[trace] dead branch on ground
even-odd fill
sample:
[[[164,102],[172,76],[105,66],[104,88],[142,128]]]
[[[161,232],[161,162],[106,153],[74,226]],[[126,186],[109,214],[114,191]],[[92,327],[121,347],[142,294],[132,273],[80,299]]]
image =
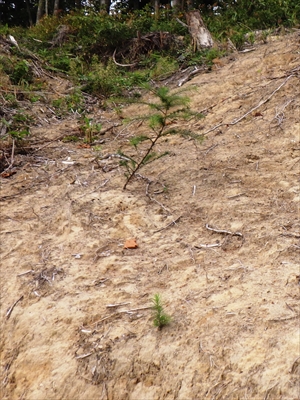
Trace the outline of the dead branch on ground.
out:
[[[231,122],[227,123],[221,123],[217,125],[203,133],[202,134],[202,135],[206,135],[211,132],[223,126],[230,126],[235,125],[244,119],[250,114],[254,111],[261,107],[261,106],[269,101],[288,81],[290,79],[296,75],[292,74],[287,77],[283,83],[278,87],[264,100],[260,101],[260,103],[256,106],[251,109],[239,118],[235,119]]]
[[[9,319],[14,308],[17,304],[19,302],[22,300],[23,300],[24,296],[23,294],[19,299],[14,302],[13,304],[8,310],[6,314],[6,318]]]
[[[114,62],[117,66],[126,67],[133,67],[133,66],[137,65],[137,63],[125,64],[118,63],[115,58],[116,53],[116,49],[115,49],[113,54],[112,57],[112,58]]]

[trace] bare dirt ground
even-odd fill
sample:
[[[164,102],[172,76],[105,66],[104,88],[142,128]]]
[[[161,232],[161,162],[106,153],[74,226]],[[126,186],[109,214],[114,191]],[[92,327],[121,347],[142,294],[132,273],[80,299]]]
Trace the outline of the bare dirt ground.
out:
[[[300,372],[299,288],[300,276],[299,254],[300,248],[299,180],[300,162],[300,36],[298,32],[286,36],[270,37],[267,44],[256,45],[253,52],[234,54],[228,59],[216,61],[214,71],[196,77],[184,86],[196,86],[197,90],[189,93],[194,111],[204,110],[206,118],[183,123],[199,134],[205,134],[205,141],[201,144],[176,136],[158,144],[159,151],[169,150],[171,154],[140,170],[152,183],[140,177],[131,182],[126,191],[121,190],[126,178],[115,157],[96,161],[95,150],[53,139],[78,130],[75,120],[55,121],[33,129],[33,136],[54,140],[30,155],[18,155],[18,172],[7,179],[1,178],[1,391],[3,399],[44,400],[56,399],[77,400],[111,399],[150,400],[159,399],[300,400],[299,376]],[[117,126],[120,120],[114,112],[95,110],[95,115],[103,124],[103,128],[117,125],[103,134],[102,155],[114,153],[121,147],[126,149],[129,138],[146,129],[146,125]],[[160,330],[153,326],[151,299],[156,292],[162,296],[166,312],[172,316],[172,323]],[[144,111],[140,105],[123,108],[124,116],[135,116]],[[138,249],[124,249],[125,240],[136,238]]]

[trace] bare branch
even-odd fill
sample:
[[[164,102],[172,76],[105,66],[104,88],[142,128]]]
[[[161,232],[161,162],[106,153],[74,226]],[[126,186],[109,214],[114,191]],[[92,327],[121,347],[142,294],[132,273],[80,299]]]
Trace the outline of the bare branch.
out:
[[[127,64],[121,64],[117,62],[115,58],[116,50],[115,48],[112,58],[114,62],[117,66],[125,67],[129,67],[137,65],[137,63]]]

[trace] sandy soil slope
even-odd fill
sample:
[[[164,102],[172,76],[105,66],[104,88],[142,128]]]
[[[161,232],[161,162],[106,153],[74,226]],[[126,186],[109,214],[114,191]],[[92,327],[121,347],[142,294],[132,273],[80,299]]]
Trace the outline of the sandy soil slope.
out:
[[[253,52],[234,54],[211,72],[199,75],[185,85],[197,87],[190,94],[193,109],[205,112],[206,118],[183,123],[197,133],[206,135],[202,145],[176,136],[159,143],[158,151],[170,150],[170,154],[140,171],[143,176],[136,179],[123,192],[124,174],[115,157],[96,161],[93,148],[81,148],[75,143],[52,142],[29,156],[19,156],[19,171],[8,179],[1,179],[1,391],[2,399],[59,400],[128,399],[132,400],[177,399],[194,399],[295,400],[300,398],[300,309],[299,305],[300,199],[300,36],[298,32],[291,35],[269,38],[268,44],[257,45]],[[121,147],[126,150],[129,138],[147,128],[136,123],[121,127],[117,114],[95,109],[95,116],[106,126],[117,125],[103,134],[102,154],[115,153]],[[54,138],[76,131],[76,122],[71,119],[34,128],[36,137]],[[170,325],[160,330],[153,326],[151,298],[159,292],[173,321]],[[139,105],[123,109],[124,116],[135,116],[144,111]],[[136,238],[138,249],[124,249],[124,241]],[[8,315],[7,310],[20,299]]]

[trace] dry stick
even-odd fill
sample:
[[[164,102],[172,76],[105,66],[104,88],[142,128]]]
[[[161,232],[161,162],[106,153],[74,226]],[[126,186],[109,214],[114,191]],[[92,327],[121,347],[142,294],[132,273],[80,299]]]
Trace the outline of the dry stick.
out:
[[[24,295],[22,295],[8,310],[6,314],[6,318],[9,319],[12,312],[17,303],[21,301],[24,297]]]
[[[191,77],[201,72],[202,72],[208,68],[203,67],[205,68],[200,68],[194,67],[197,69],[195,69],[189,73],[184,77],[180,80],[179,79],[178,86],[180,87],[185,83],[190,80]]]
[[[198,249],[206,248],[221,247],[222,245],[222,243],[215,243],[213,244],[203,244],[195,245],[194,247]]]
[[[146,177],[140,174],[136,174],[137,177],[140,177],[148,182],[146,188],[146,195],[151,201],[155,202],[161,207],[169,214],[171,214],[170,210],[169,210],[161,203],[154,198],[150,196],[148,189],[152,182],[153,183],[155,182]],[[164,185],[161,186],[165,187]]]
[[[299,318],[300,314],[296,314],[295,316],[287,317],[280,318],[274,319],[270,319],[267,321],[272,322],[279,322],[291,320],[298,318]]]
[[[115,124],[117,125],[113,125],[100,132],[99,135],[103,136],[101,135],[103,135],[114,128],[115,127],[117,127],[121,125],[122,124]]]
[[[267,400],[272,389],[276,387],[279,383],[280,382],[277,383],[273,386],[267,390],[265,395],[264,400]]]
[[[130,304],[130,302],[122,302],[124,303],[119,303],[106,305],[107,308],[112,308],[121,306]]]
[[[104,317],[101,319],[92,324],[92,325],[96,325],[101,322],[114,316],[121,314],[128,313],[128,314],[133,313],[137,311],[142,310],[153,309],[153,307],[152,306],[148,306],[146,307],[142,307],[133,309],[125,310],[121,310],[112,314],[108,316]]]
[[[28,270],[28,271],[18,274],[17,273],[17,277],[18,277],[31,273],[35,271],[33,270]]]
[[[217,144],[216,144],[212,146],[207,149],[204,154],[205,156],[212,150],[219,145]]]
[[[169,214],[170,214],[170,210],[167,209],[164,205],[154,198],[152,197],[148,194],[147,195],[151,201],[155,202],[156,203],[161,207]]]
[[[13,139],[12,144],[11,160],[10,164],[3,172],[10,170],[12,168],[14,161],[15,144],[15,139]]]
[[[65,137],[66,135],[67,134],[62,134],[64,135],[61,135],[58,137],[48,142],[44,145],[40,147],[39,148],[34,150],[34,152],[36,152],[44,148],[45,147],[46,147],[52,143],[61,139]]]
[[[207,224],[204,226],[209,230],[213,231],[217,233],[227,234],[235,236],[239,236],[243,237],[243,234],[239,232],[233,232],[221,229],[216,229],[211,227]]]
[[[240,197],[247,194],[245,193],[247,192],[242,192],[244,193],[239,193],[239,194],[227,197],[227,199],[234,199]]]
[[[299,234],[297,233],[283,233],[278,236],[292,237],[295,238],[300,238],[300,232]]]
[[[166,229],[171,226],[175,224],[176,226],[176,221],[177,223],[182,216],[180,216],[175,220],[174,220],[166,226],[157,230],[154,231],[154,233],[156,233]]]
[[[285,302],[286,305],[289,309],[291,311],[294,313],[296,313],[296,312],[290,305]]]
[[[117,48],[116,50],[115,48],[112,58],[114,62],[117,66],[125,67],[129,67],[137,65],[137,62],[129,64],[122,64],[117,62],[115,58]]]
[[[106,179],[102,184],[96,187],[93,191],[86,193],[84,193],[84,194],[80,196],[75,199],[76,201],[81,198],[87,195],[91,194],[95,192],[102,187],[104,187],[110,179]]]
[[[95,353],[92,352],[88,353],[74,357],[77,359],[83,359],[88,357],[93,354]]]
[[[297,358],[296,359],[293,363],[293,364],[291,368],[291,373],[295,373],[296,367],[297,369],[298,361],[300,358],[300,356]]]
[[[238,123],[245,118],[254,111],[260,107],[264,104],[268,102],[276,92],[280,90],[287,82],[287,81],[295,75],[291,75],[287,77],[284,82],[269,95],[266,99],[261,101],[258,105],[251,109],[245,114],[229,123],[221,123],[217,125],[203,133],[201,134],[204,135],[205,135],[217,129],[222,126],[230,126],[234,125]]]

